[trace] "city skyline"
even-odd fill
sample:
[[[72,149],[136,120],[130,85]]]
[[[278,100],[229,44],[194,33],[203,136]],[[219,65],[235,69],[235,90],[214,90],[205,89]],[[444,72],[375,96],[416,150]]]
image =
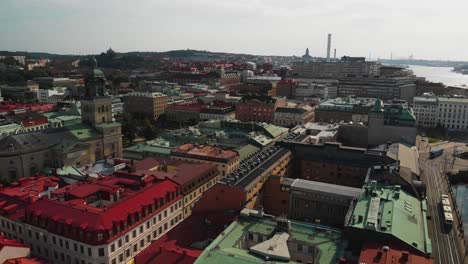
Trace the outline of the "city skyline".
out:
[[[74,54],[81,55],[98,53],[110,47],[119,52],[138,51],[162,51],[182,49],[189,49],[262,55],[301,56],[308,47],[312,56],[326,57],[327,33],[333,33],[332,50],[336,48],[338,57],[345,55],[379,58],[404,58],[414,55],[414,59],[468,60],[468,52],[463,49],[468,43],[468,36],[459,33],[453,26],[464,24],[462,10],[466,10],[467,4],[457,0],[446,3],[413,1],[409,3],[398,0],[390,4],[359,0],[348,1],[344,4],[337,1],[320,2],[298,0],[286,3],[279,1],[238,1],[231,3],[220,3],[210,0],[199,1],[195,4],[187,1],[175,1],[168,3],[143,0],[137,3],[120,0],[116,1],[67,1],[49,0],[43,1],[7,0],[0,3],[0,35],[7,36],[0,44],[0,50],[21,51],[38,51],[62,54]]]

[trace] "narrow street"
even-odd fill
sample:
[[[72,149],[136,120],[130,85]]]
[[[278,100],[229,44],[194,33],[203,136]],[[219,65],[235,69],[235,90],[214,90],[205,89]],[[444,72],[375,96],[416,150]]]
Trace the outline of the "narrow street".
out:
[[[432,242],[434,263],[447,264],[454,264],[463,263],[463,259],[464,255],[461,249],[462,241],[457,230],[458,224],[458,219],[454,215],[454,223],[452,229],[447,229],[444,224],[442,215],[439,203],[441,194],[449,194],[447,181],[444,175],[444,167],[447,159],[449,159],[455,146],[452,144],[437,146],[444,148],[444,154],[434,159],[429,159],[429,152],[427,148],[420,145],[420,167],[422,171],[422,181],[426,184],[427,192],[427,203],[428,207],[427,214],[430,219],[428,219],[428,227]]]

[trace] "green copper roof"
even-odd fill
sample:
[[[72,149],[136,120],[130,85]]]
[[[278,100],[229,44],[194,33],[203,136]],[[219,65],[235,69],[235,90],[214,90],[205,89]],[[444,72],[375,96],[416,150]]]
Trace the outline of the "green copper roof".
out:
[[[99,136],[99,135],[95,129],[89,126],[82,124],[75,124],[77,125],[73,125],[65,127],[69,132],[77,138],[81,140],[84,140],[93,138]]]
[[[393,236],[420,251],[424,253],[430,254],[432,250],[430,239],[427,234],[426,210],[425,201],[421,202],[416,198],[401,190],[399,186],[378,186],[371,183],[365,187],[367,191],[362,193],[358,199],[351,217],[346,225],[353,228],[373,230],[377,232],[385,233]]]
[[[263,127],[265,131],[270,137],[275,138],[288,131],[288,129],[283,127],[278,126],[270,124],[268,124],[264,126]]]
[[[171,151],[171,148],[169,147],[157,146],[148,145],[143,143],[142,144],[138,144],[124,149],[126,150],[124,151],[128,151],[142,153],[155,153],[165,155],[170,155]]]
[[[298,263],[291,259],[291,261],[276,261],[272,258],[267,262],[263,257],[250,253],[248,248],[240,245],[246,244],[242,242],[249,233],[258,234],[265,236],[269,239],[276,233],[276,222],[271,218],[266,217],[242,216],[240,220],[234,222],[205,249],[195,263],[198,264],[216,264],[220,263],[225,264],[262,263]],[[308,246],[317,247],[320,252],[318,256],[318,263],[323,264],[331,263],[335,264],[339,258],[343,256],[346,243],[342,238],[341,231],[322,226],[299,222],[291,221],[291,227],[288,232],[290,241]],[[291,248],[287,249],[291,252]]]
[[[248,144],[246,145],[236,149],[236,150],[239,154],[241,162],[242,161],[247,159],[260,150],[261,149],[251,144]]]
[[[121,126],[121,123],[117,122],[112,122],[110,123],[105,123],[97,124],[96,127],[109,128],[117,127]]]
[[[87,78],[105,78],[105,76],[102,70],[101,70],[97,68],[93,68],[88,71],[88,75]]]

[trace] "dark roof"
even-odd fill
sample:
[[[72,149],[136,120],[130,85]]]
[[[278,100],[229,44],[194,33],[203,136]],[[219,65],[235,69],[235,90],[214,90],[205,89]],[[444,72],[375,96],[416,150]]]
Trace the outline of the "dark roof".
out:
[[[301,108],[283,107],[282,107],[278,107],[276,110],[276,112],[287,113],[299,114],[303,114],[309,111],[305,110],[307,109]]]
[[[373,106],[354,105],[353,104],[352,113],[355,114],[360,114],[364,115],[368,114],[371,111]]]
[[[236,173],[242,170],[241,167],[234,172],[230,174],[225,178],[220,181],[221,182],[228,185],[237,186],[243,188],[247,187],[250,183],[259,177],[264,171],[268,169],[274,164],[283,156],[290,151],[286,148],[279,148],[274,151],[266,160],[262,161],[259,165],[255,167],[250,169],[247,173],[240,176],[236,179]],[[252,160],[256,159],[256,157],[253,157]]]
[[[225,114],[234,112],[234,111],[233,107],[210,107],[212,108],[207,108],[202,110],[201,113],[214,114]]]
[[[29,121],[41,119],[47,118],[46,117],[36,112],[30,111],[28,111],[28,112],[11,115],[6,116],[6,118],[12,120],[17,123],[20,123],[24,121]]]
[[[266,104],[273,104],[276,102],[276,98],[271,97],[266,95],[254,95],[248,94],[250,95],[245,95],[241,98],[240,102],[247,102],[255,100]]]
[[[76,143],[84,141],[88,138],[80,139],[71,132],[69,128],[51,128],[33,132],[21,134],[12,134],[0,140],[0,156],[11,156],[17,153],[28,153],[50,148],[57,147],[64,150],[68,149],[72,146],[76,147]],[[85,125],[80,125],[85,129],[90,128]],[[61,143],[64,147],[59,147]]]
[[[26,152],[31,152],[43,149],[49,148],[53,143],[49,141],[49,138],[45,135],[41,133],[26,133],[24,134],[19,134],[11,135],[7,137],[0,140],[0,155],[12,155],[13,153]]]

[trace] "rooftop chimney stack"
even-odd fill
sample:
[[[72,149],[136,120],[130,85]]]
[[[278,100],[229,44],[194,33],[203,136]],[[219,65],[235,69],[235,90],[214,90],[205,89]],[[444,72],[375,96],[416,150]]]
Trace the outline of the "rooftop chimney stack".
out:
[[[331,40],[332,34],[328,34],[327,50],[327,62],[331,61],[330,60],[331,44]]]

